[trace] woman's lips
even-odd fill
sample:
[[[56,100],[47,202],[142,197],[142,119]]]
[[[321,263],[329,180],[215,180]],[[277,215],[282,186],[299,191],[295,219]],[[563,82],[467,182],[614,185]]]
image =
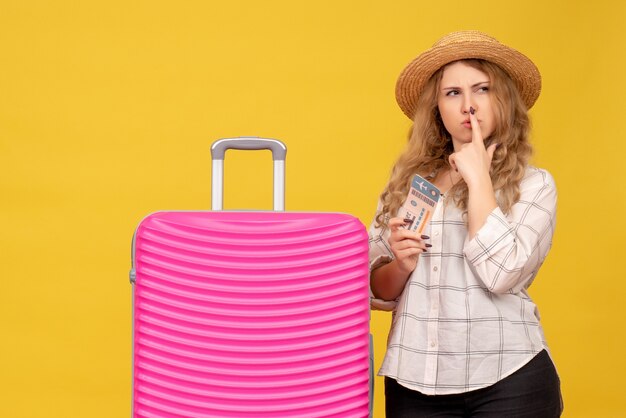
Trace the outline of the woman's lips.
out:
[[[463,120],[462,125],[465,127],[471,129],[471,123],[469,119],[464,121]],[[480,121],[482,120],[477,120],[478,123],[482,122]]]

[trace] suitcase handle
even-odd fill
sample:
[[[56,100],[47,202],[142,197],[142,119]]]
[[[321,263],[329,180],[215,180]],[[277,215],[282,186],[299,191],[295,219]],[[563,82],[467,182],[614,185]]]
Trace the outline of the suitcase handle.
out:
[[[280,140],[255,137],[238,137],[221,139],[213,143],[211,148],[212,160],[212,195],[211,204],[212,210],[223,210],[223,163],[225,156],[225,151],[229,149],[248,150],[271,150],[273,159],[273,207],[274,211],[285,211],[285,161],[287,148]]]

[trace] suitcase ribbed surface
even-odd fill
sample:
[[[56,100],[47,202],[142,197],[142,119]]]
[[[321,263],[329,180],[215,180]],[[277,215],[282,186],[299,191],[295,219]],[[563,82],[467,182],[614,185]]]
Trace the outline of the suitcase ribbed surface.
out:
[[[136,282],[134,292],[133,412],[135,417],[367,417],[369,413],[369,330],[367,232],[356,218],[343,214],[278,212],[159,212],[147,217],[136,230],[135,245]]]

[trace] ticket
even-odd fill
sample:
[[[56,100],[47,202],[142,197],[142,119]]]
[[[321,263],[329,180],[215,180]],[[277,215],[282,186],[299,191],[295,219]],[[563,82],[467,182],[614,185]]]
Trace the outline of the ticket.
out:
[[[435,207],[440,198],[440,193],[439,189],[419,175],[415,175],[412,180],[411,187],[404,203],[398,212],[398,216],[409,220],[405,227],[410,230],[421,234],[430,220]]]

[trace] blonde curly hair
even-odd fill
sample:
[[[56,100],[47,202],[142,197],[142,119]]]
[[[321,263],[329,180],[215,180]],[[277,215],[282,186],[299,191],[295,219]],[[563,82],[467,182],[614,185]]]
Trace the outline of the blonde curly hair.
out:
[[[495,143],[499,144],[493,156],[490,173],[499,207],[507,214],[520,197],[519,187],[532,152],[528,137],[531,127],[527,108],[523,101],[515,84],[505,71],[495,64],[481,59],[460,60],[485,73],[490,79],[490,95],[494,111],[495,129],[491,136],[485,139],[485,146]],[[387,224],[388,219],[396,214],[407,195],[413,175],[418,174],[430,180],[434,179],[441,170],[450,168],[448,158],[454,151],[451,139],[443,124],[437,105],[440,82],[445,66],[435,73],[426,84],[419,98],[406,149],[399,157],[392,170],[389,182],[381,194],[382,210],[376,215],[376,221],[379,226]],[[455,204],[466,213],[469,191],[464,181],[459,181],[448,193],[453,196]]]

